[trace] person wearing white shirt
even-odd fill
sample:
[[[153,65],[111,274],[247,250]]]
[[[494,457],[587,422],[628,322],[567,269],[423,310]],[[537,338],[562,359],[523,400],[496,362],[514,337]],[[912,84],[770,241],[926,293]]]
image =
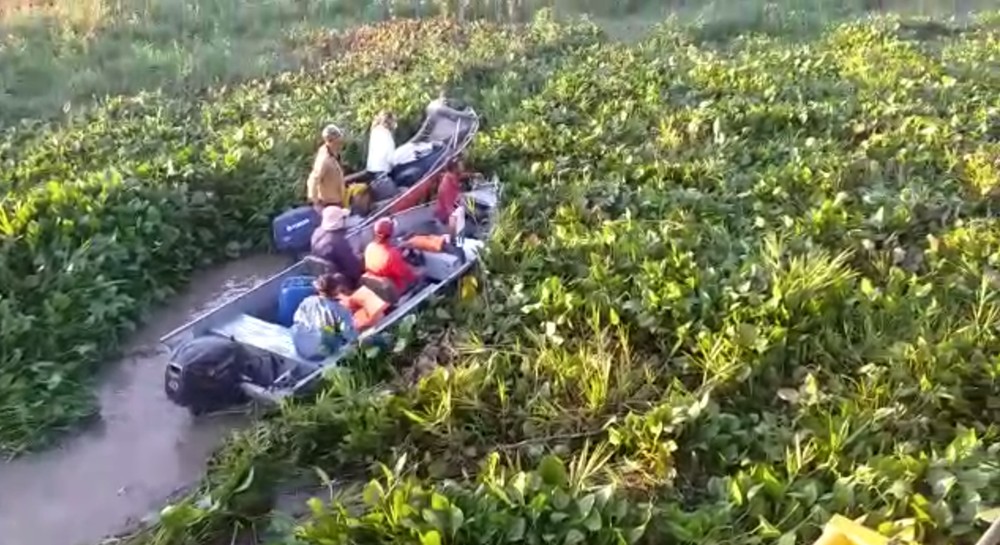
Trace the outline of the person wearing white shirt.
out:
[[[377,115],[371,127],[369,140],[366,170],[372,173],[377,177],[382,174],[388,174],[395,164],[394,157],[397,151],[393,132],[397,125],[395,117],[392,113],[383,111]]]

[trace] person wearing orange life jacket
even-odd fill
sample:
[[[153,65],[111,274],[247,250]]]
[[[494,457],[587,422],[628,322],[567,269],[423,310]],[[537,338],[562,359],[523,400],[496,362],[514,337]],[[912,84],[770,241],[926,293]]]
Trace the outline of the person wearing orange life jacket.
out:
[[[356,290],[350,288],[346,277],[339,273],[333,275],[336,284],[335,295],[340,304],[353,314],[353,325],[360,334],[373,326],[384,317],[385,313],[389,306],[388,302],[382,299],[374,292],[368,288],[363,286]]]
[[[401,250],[392,243],[391,238],[394,232],[394,222],[389,218],[380,218],[374,225],[374,238],[367,246],[364,253],[364,261],[366,272],[371,275],[389,280],[393,285],[397,296],[402,295],[423,276],[423,271],[411,267],[404,257]]]

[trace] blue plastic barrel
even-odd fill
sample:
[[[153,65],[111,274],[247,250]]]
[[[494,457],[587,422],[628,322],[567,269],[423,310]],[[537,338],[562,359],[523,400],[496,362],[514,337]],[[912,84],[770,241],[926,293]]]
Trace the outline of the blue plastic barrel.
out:
[[[277,217],[272,223],[272,228],[275,248],[280,252],[288,252],[293,253],[309,251],[313,232],[320,225],[321,217],[313,206],[302,206],[285,212]]]
[[[312,284],[315,278],[312,276],[296,276],[287,278],[283,281],[279,292],[278,309],[278,323],[286,327],[290,327],[292,325],[295,312],[302,301],[309,296],[314,294],[315,290]]]

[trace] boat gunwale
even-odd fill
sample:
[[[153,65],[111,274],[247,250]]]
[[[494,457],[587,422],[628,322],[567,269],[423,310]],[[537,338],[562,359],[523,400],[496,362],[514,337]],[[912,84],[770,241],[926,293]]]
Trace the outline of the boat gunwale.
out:
[[[265,280],[229,301],[207,311],[160,337],[159,343],[173,349],[174,343],[188,335],[195,337],[212,335],[210,326],[200,333],[196,332],[197,328],[213,317],[239,306],[240,302],[250,299],[265,285],[282,280],[302,269],[309,263],[323,264],[323,260],[307,255],[300,260],[269,276]],[[386,318],[395,317],[381,320],[373,327],[360,335],[358,344],[387,329],[411,312],[419,304],[466,272],[479,261],[482,253],[477,253],[473,259],[468,259],[446,277],[423,288],[391,312]],[[502,185],[495,174],[487,183],[462,193],[471,197],[476,191],[487,190],[492,194],[495,200],[491,207],[489,231],[482,241],[484,249],[495,229],[495,224],[499,210]],[[346,354],[346,350],[342,350],[317,363],[319,372],[334,365]],[[433,207],[433,203],[426,203],[400,212],[405,213],[424,211]],[[359,236],[361,229],[348,233],[348,237]]]

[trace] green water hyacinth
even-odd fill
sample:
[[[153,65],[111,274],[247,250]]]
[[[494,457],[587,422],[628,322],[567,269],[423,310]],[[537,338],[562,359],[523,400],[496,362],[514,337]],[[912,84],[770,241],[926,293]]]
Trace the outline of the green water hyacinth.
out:
[[[379,86],[330,84],[360,110],[346,125],[359,124],[385,103],[404,113],[420,109],[428,80],[460,81],[485,120],[468,162],[504,180],[504,213],[478,276],[479,297],[441,300],[416,318],[406,344],[378,357],[351,359],[316,399],[294,403],[231,441],[219,454],[199,494],[177,504],[178,517],[132,536],[130,544],[202,543],[271,528],[288,543],[467,543],[477,540],[546,543],[811,543],[835,512],[905,542],[973,544],[1000,503],[1000,384],[1000,238],[996,216],[997,77],[993,68],[1000,17],[988,14],[962,26],[883,18],[833,25],[809,36],[778,31],[735,33],[668,23],[636,43],[612,42],[589,26],[564,26],[544,17],[525,27],[458,30],[430,47],[448,61],[408,58],[405,49],[382,51],[395,64],[382,66],[372,57],[341,79],[377,66]],[[190,190],[226,196],[226,208],[267,196],[256,145],[290,123],[308,155],[308,125],[261,113],[263,105],[287,112],[301,102],[325,112],[297,76],[269,83],[276,92],[230,90],[219,109],[187,118],[221,123],[220,138],[246,148],[231,164],[253,191],[244,196],[230,176],[192,176]],[[273,515],[283,480],[304,474],[325,486],[299,521]],[[158,211],[207,223],[206,217],[177,204]],[[10,179],[27,203],[43,185]],[[42,239],[79,236],[54,220]],[[208,514],[186,508],[207,495],[218,507]],[[17,258],[7,267],[28,267],[32,254],[14,244]],[[135,191],[164,191],[159,185],[122,183]],[[210,145],[194,164],[220,157]],[[117,222],[152,215],[144,207]],[[291,152],[275,138],[277,156]],[[25,276],[6,273],[18,287]]]

